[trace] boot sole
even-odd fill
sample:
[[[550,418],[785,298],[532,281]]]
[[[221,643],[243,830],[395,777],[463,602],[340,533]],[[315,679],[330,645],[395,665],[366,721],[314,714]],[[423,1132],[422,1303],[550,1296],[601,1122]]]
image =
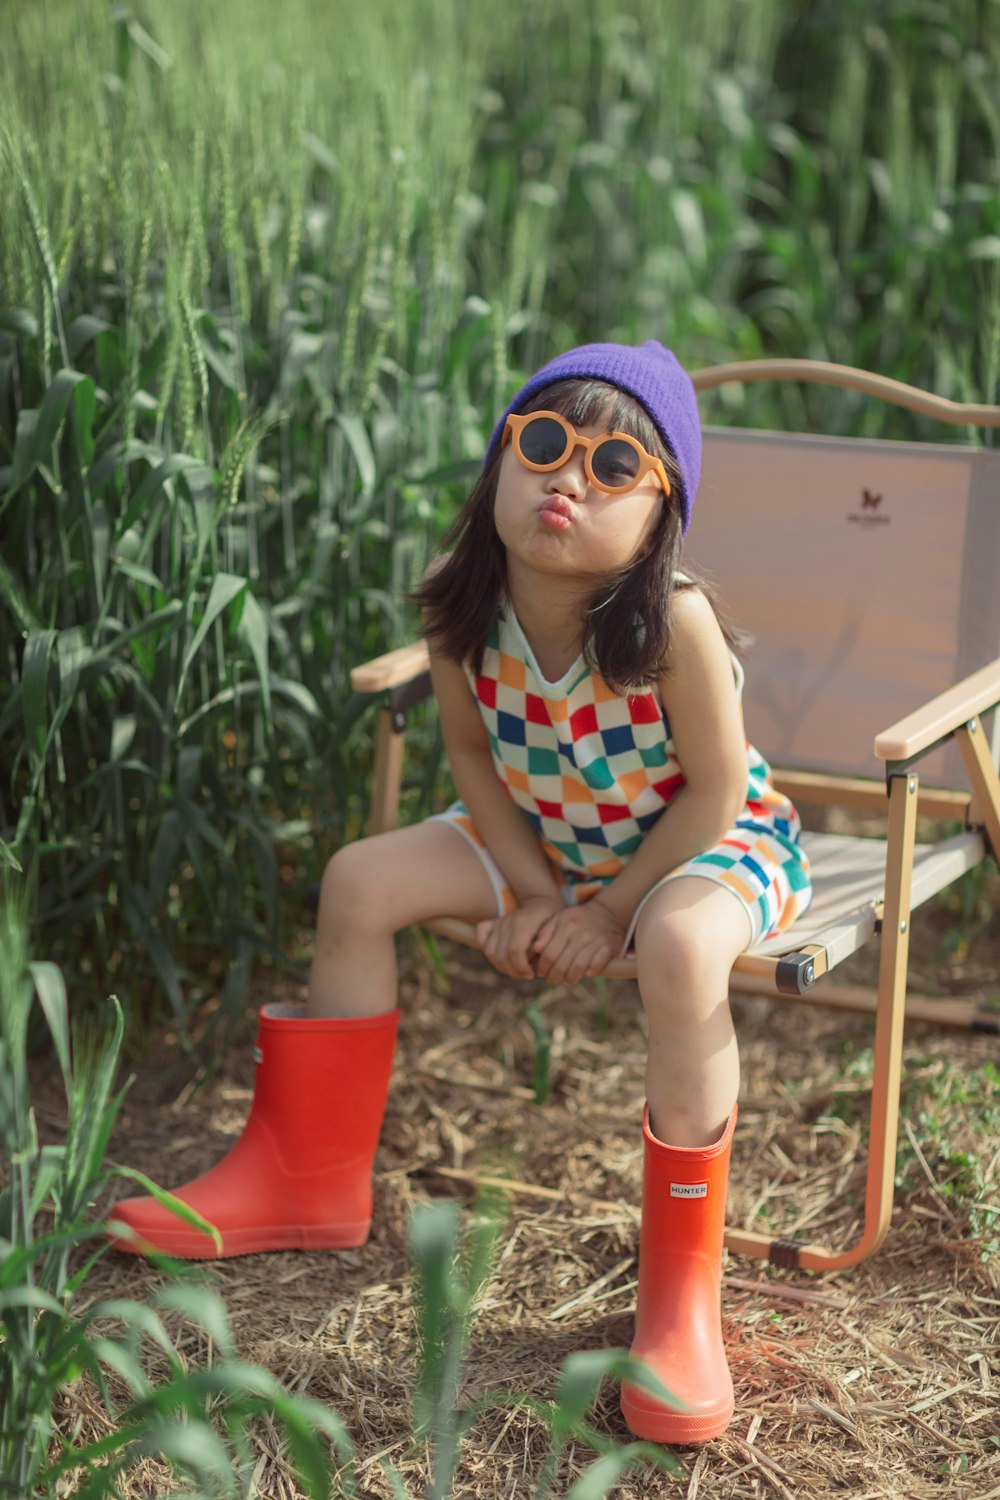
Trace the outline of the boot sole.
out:
[[[334,1250],[360,1247],[368,1240],[371,1220],[345,1224],[322,1226],[283,1226],[271,1228],[252,1228],[228,1230],[222,1235],[223,1249],[219,1251],[209,1235],[191,1232],[158,1235],[156,1243],[140,1237],[132,1242],[111,1236],[111,1248],[124,1253],[142,1256],[152,1252],[186,1260],[212,1260],[233,1258],[250,1254],[286,1250]]]
[[[620,1400],[621,1411],[632,1434],[638,1438],[670,1445],[682,1446],[703,1443],[719,1436],[729,1427],[736,1405],[732,1400],[715,1412],[692,1414],[660,1406],[650,1406],[633,1401],[627,1391],[623,1389]]]

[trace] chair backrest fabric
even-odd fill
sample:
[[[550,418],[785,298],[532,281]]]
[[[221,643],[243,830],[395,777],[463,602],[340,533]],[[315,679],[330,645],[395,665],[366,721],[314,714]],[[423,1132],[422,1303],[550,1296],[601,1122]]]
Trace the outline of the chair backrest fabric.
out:
[[[952,445],[819,437],[706,427],[703,472],[686,551],[691,563],[714,582],[727,615],[753,638],[745,656],[747,734],[773,765],[877,778],[884,770],[872,751],[874,735],[1000,654],[1000,451]],[[919,768],[924,782],[953,788],[967,785],[954,747],[933,753]]]

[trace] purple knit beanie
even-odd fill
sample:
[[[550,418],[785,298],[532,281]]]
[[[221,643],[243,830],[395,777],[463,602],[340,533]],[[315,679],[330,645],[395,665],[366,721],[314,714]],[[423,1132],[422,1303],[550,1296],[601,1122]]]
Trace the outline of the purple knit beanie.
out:
[[[493,430],[486,454],[487,463],[500,445],[507,416],[521,410],[538,391],[556,382],[572,378],[599,379],[617,387],[638,400],[647,411],[678,468],[681,478],[679,501],[684,533],[688,528],[701,468],[701,425],[693,383],[672,352],[653,339],[638,346],[607,343],[585,344],[559,355],[536,372],[517,393]]]

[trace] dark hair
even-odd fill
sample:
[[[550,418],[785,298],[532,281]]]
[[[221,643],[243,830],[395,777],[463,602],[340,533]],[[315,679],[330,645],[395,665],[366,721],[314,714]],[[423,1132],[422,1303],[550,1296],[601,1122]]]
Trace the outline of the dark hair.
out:
[[[639,555],[600,586],[590,601],[584,623],[583,650],[585,659],[615,691],[624,694],[654,682],[665,670],[670,641],[672,589],[704,585],[686,566],[682,578],[676,577],[683,534],[681,518],[674,500],[668,496]],[[448,658],[481,670],[483,657],[507,583],[505,551],[494,522],[494,507],[502,449],[497,450],[471,491],[465,505],[442,542],[451,550],[426,576],[414,599],[424,613],[424,632]],[[681,482],[676,466],[643,405],[605,380],[575,378],[557,382],[537,393],[522,410],[548,409],[561,413],[577,428],[598,422],[636,438],[650,454],[662,458],[674,491]],[[739,644],[736,635],[720,620],[730,645]]]

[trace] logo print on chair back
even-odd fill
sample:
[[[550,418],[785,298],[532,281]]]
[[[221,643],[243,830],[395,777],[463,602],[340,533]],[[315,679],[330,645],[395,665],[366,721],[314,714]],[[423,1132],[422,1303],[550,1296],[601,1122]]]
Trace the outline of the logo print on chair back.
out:
[[[861,493],[861,506],[860,510],[849,512],[847,518],[850,523],[858,524],[867,529],[890,524],[891,519],[889,515],[878,513],[883,500],[883,494],[872,490],[867,487],[863,487]]]

